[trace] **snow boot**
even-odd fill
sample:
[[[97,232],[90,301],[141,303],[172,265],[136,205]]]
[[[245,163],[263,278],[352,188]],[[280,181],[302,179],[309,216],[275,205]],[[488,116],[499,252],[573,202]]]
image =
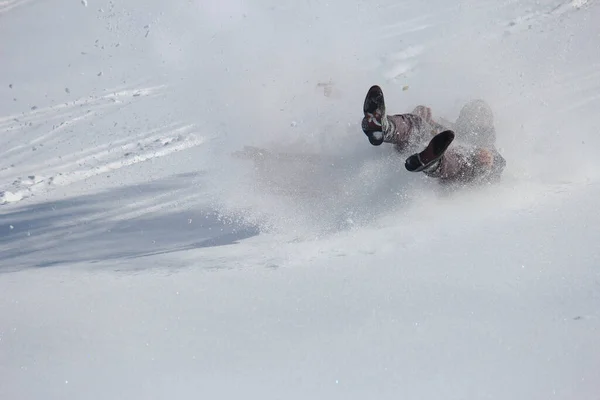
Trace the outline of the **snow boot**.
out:
[[[384,142],[384,137],[390,130],[390,124],[387,118],[386,114],[384,96],[382,90],[378,85],[373,85],[369,90],[365,98],[363,109],[364,117],[362,121],[362,130],[367,136],[371,145],[378,146]]]
[[[411,172],[425,172],[432,171],[439,167],[439,164],[445,152],[456,136],[452,130],[446,130],[433,137],[427,146],[422,152],[414,154],[407,158],[405,164],[406,169]]]

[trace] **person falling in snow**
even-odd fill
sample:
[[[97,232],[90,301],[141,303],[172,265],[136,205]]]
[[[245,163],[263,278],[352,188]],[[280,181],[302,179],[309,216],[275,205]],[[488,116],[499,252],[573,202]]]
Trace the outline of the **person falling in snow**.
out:
[[[363,112],[362,129],[371,144],[377,146],[386,143],[393,144],[398,152],[405,153],[416,146],[421,146],[429,140],[428,144],[421,152],[410,155],[405,162],[406,170],[413,172],[424,172],[428,177],[437,178],[442,183],[477,183],[498,181],[506,164],[505,160],[496,149],[495,144],[496,137],[493,121],[493,114],[489,106],[482,100],[474,100],[465,105],[452,129],[433,121],[430,107],[418,106],[412,113],[391,115],[387,116],[382,88],[374,84],[369,90],[364,101]],[[460,144],[450,147],[456,135]]]

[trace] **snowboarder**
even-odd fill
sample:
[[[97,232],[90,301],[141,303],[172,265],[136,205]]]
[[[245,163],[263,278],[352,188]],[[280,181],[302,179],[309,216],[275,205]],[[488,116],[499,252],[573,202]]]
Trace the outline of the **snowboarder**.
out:
[[[455,124],[441,124],[433,120],[430,108],[423,106],[416,107],[411,113],[386,116],[384,97],[381,88],[376,85],[370,88],[366,96],[363,109],[362,129],[371,144],[377,147],[383,143],[392,143],[400,153],[407,153],[418,148],[428,142],[427,146],[421,151],[410,155],[405,162],[406,170],[413,172],[422,172],[430,177],[437,178],[443,183],[458,183],[491,182],[499,180],[506,163],[495,147],[496,134],[493,124],[493,114],[489,106],[482,100],[473,100],[463,107]],[[461,143],[448,148],[455,138]]]

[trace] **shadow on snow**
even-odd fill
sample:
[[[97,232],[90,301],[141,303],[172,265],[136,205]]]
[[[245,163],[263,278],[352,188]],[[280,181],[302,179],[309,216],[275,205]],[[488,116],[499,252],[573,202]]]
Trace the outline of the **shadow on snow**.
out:
[[[103,260],[129,259],[201,248],[235,244],[239,241],[259,234],[259,227],[225,218],[215,209],[186,206],[174,206],[154,212],[143,211],[151,198],[189,187],[197,174],[184,174],[160,181],[118,188],[91,195],[87,195],[12,208],[9,212],[0,215],[0,272],[9,272],[31,267],[42,267],[79,262],[95,262]],[[155,199],[149,206],[160,205],[160,199]],[[175,194],[168,199],[173,200]]]

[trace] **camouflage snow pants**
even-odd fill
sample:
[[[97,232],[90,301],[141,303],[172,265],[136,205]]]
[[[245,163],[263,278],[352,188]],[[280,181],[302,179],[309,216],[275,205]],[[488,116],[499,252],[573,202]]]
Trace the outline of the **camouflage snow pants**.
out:
[[[446,152],[435,169],[424,172],[428,176],[439,179],[442,183],[464,183],[492,181],[498,180],[506,164],[505,160],[493,146],[483,146],[452,144]],[[420,106],[410,114],[401,114],[387,116],[389,123],[389,129],[384,136],[385,142],[392,143],[399,152],[404,153],[427,144],[432,137],[448,128],[436,123],[431,120],[429,108]],[[459,143],[460,141],[460,132],[455,132]]]

